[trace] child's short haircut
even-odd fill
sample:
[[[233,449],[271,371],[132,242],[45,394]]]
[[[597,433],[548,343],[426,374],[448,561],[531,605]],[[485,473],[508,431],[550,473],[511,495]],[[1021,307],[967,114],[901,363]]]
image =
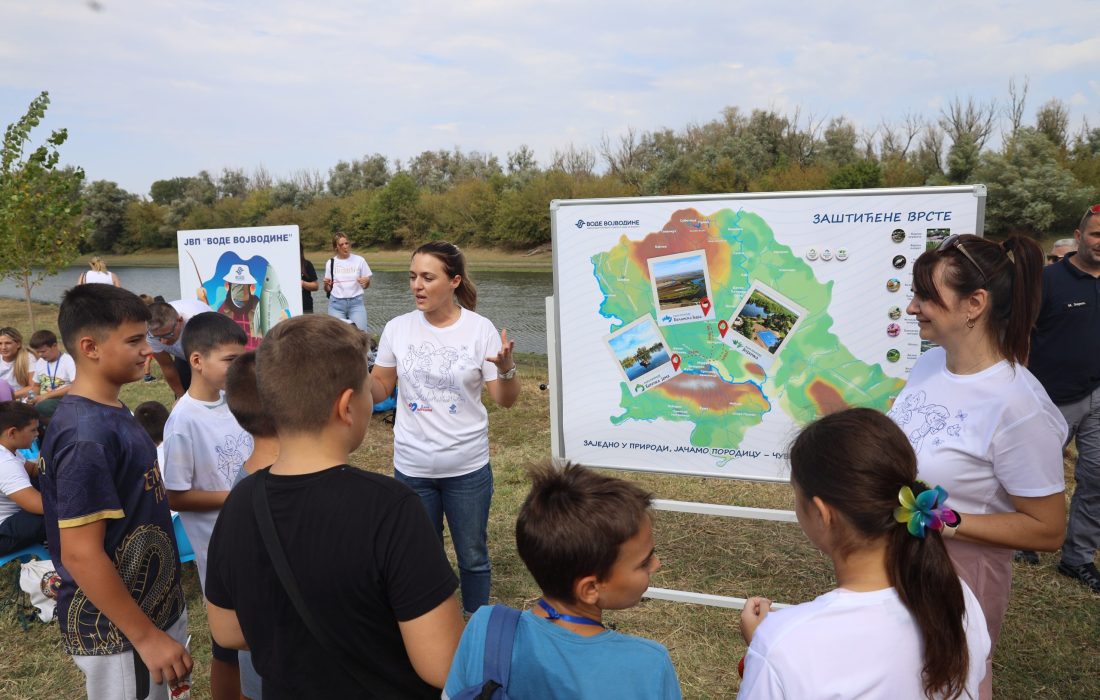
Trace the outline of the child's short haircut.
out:
[[[271,415],[267,412],[259,395],[256,374],[256,352],[250,351],[237,357],[230,366],[226,374],[225,394],[228,407],[240,426],[253,437],[277,437],[277,431]]]
[[[620,546],[639,532],[652,502],[652,494],[627,481],[602,475],[570,462],[559,470],[547,461],[531,467],[532,488],[521,507],[516,524],[516,540],[518,553],[544,594],[564,602],[574,603],[574,584],[578,579],[594,574],[600,582],[607,579],[618,556]]]
[[[225,344],[247,345],[248,337],[240,326],[228,316],[217,312],[205,312],[193,316],[187,323],[183,330],[182,345],[185,357],[190,358],[193,353],[197,352],[204,356]]]
[[[40,416],[34,407],[28,405],[18,401],[12,401],[0,402],[0,433],[10,428],[21,430],[33,422],[39,420]]]
[[[33,333],[30,338],[29,343],[30,347],[36,350],[40,348],[56,345],[59,342],[57,337],[51,330],[41,329]]]
[[[281,322],[271,329],[258,349],[256,371],[259,394],[280,435],[321,430],[327,423],[335,401],[347,389],[362,391],[367,377],[367,337],[352,326],[327,315],[302,315]]]
[[[163,442],[163,430],[169,416],[169,410],[159,401],[146,401],[136,407],[134,411],[134,416],[138,422],[156,444]]]
[[[149,309],[138,296],[127,290],[110,285],[96,284],[87,284],[74,286],[64,294],[58,315],[58,324],[65,349],[76,358],[80,358],[79,349],[76,345],[82,333],[103,337],[113,331],[125,322],[148,322],[150,317]]]

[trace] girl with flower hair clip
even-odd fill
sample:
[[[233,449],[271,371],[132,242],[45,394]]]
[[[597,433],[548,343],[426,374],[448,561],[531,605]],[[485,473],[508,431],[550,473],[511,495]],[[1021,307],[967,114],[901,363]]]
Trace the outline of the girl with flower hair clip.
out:
[[[915,455],[905,435],[889,418],[871,409],[855,408],[828,415],[805,427],[789,449],[797,522],[814,545],[832,559],[838,587],[808,603],[773,611],[767,598],[749,598],[741,615],[741,632],[748,646],[739,698],[940,698],[977,697],[990,641],[982,611],[972,591],[955,573],[942,540],[943,529],[959,525],[959,515],[946,506],[947,492],[918,481]]]

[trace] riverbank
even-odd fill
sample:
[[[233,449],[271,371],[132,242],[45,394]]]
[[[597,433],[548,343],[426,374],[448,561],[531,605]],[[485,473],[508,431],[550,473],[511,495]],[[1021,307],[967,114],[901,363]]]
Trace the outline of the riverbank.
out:
[[[471,273],[485,270],[522,272],[527,271],[547,272],[551,270],[553,258],[548,245],[533,253],[526,251],[507,251],[479,248],[463,248]],[[101,254],[110,269],[134,267],[150,267],[173,268],[178,267],[178,253],[175,248],[142,251],[124,255]],[[373,269],[383,271],[402,271],[407,269],[410,251],[403,249],[392,250],[365,248],[352,251],[365,258]],[[306,256],[319,271],[332,254],[329,250],[306,251]],[[81,256],[74,264],[86,265],[91,255]]]

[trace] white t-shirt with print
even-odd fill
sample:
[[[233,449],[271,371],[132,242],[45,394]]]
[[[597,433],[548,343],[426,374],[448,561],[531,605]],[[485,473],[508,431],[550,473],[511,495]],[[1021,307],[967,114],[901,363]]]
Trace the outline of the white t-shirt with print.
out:
[[[253,438],[241,428],[229,410],[223,395],[217,402],[202,402],[186,394],[175,405],[164,428],[162,473],[166,489],[173,490],[229,491],[241,466],[251,454],[253,447]],[[180,513],[181,521],[195,553],[201,582],[204,587],[208,545],[219,510],[198,512],[184,511]]]
[[[331,294],[331,298],[344,299],[354,298],[363,294],[363,289],[358,282],[359,278],[368,278],[372,276],[372,272],[365,259],[358,255],[351,254],[345,260],[335,256],[326,261],[325,279],[333,279],[333,284]]]
[[[61,353],[56,361],[50,362],[40,358],[35,361],[33,379],[36,392],[41,394],[71,383],[75,380],[76,372],[75,362],[72,356],[67,353]]]
[[[745,658],[745,672],[737,698],[757,700],[771,699],[810,700],[817,698],[859,698],[868,700],[924,697],[922,686],[923,645],[916,621],[899,599],[894,587],[870,592],[855,592],[838,588],[810,602],[771,612],[756,630]],[[975,699],[985,672],[985,661],[991,645],[982,609],[972,591],[961,580],[965,603],[965,627],[969,664],[965,689]]]
[[[1021,497],[1041,497],[1065,491],[1062,450],[1068,431],[1065,420],[1038,381],[1025,367],[1002,361],[976,374],[955,375],[946,368],[946,353],[941,347],[926,351],[911,370],[908,381],[888,414],[901,428],[917,453],[919,478],[931,485],[941,485],[948,493],[948,506],[962,513],[984,514],[1014,511],[1009,495]]]
[[[169,302],[183,320],[183,326],[194,316],[198,314],[213,311],[211,307],[197,299],[183,299]],[[173,344],[167,345],[149,334],[147,338],[153,353],[167,352],[177,358],[185,360],[182,344],[183,329],[181,327],[179,335]]]
[[[489,458],[487,411],[480,399],[484,383],[497,379],[497,366],[485,359],[500,353],[501,339],[491,321],[463,308],[457,322],[445,328],[433,327],[419,310],[396,317],[387,323],[381,336],[376,362],[377,366],[397,368],[399,396],[394,431],[394,465],[404,475],[425,478],[443,478],[465,475],[486,465]]]
[[[33,486],[24,466],[25,459],[0,444],[0,523],[21,510],[20,506],[9,498],[11,494]]]

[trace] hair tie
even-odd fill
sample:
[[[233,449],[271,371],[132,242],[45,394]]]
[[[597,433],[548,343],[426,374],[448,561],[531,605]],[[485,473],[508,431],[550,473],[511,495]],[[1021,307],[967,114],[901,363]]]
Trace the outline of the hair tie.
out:
[[[906,524],[909,534],[923,539],[927,529],[941,531],[945,525],[950,526],[956,525],[959,520],[958,514],[944,505],[948,496],[947,492],[940,486],[929,488],[921,482],[916,483],[926,489],[915,496],[910,486],[904,486],[899,490],[898,499],[901,505],[894,509],[894,519],[899,523]]]

